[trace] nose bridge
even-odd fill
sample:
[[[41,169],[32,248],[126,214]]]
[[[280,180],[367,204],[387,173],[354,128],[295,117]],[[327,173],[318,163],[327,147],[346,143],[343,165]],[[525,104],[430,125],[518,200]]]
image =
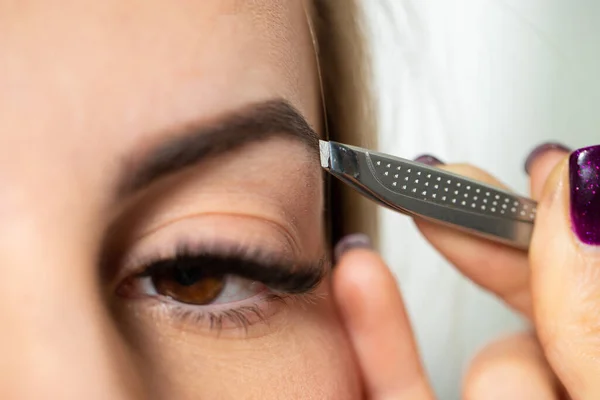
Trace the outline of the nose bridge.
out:
[[[14,213],[0,225],[0,319],[3,327],[0,331],[0,398],[23,399],[56,398],[67,399],[141,399],[135,367],[107,309],[99,285],[92,252],[87,249],[77,232],[69,232],[68,224],[50,221],[45,215],[35,214],[34,208],[25,213]]]

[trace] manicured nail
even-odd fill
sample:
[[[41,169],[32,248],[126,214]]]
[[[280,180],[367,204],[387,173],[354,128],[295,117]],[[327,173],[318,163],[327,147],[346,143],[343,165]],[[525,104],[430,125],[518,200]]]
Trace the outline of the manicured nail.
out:
[[[570,197],[571,217],[573,230],[582,242],[591,245],[600,245],[600,145],[579,149],[572,153],[569,159]]]
[[[418,157],[413,161],[431,166],[444,165],[444,162],[443,162],[436,157],[434,156],[425,154]]]
[[[345,236],[339,241],[335,247],[334,251],[334,255],[336,262],[340,259],[343,254],[352,249],[360,248],[364,248],[371,249],[372,245],[370,238],[364,234],[357,233]]]
[[[525,171],[529,176],[531,167],[536,159],[543,154],[549,151],[555,150],[556,151],[560,151],[568,154],[571,150],[567,147],[559,143],[553,142],[548,142],[537,146],[531,151],[526,159],[524,166]]]

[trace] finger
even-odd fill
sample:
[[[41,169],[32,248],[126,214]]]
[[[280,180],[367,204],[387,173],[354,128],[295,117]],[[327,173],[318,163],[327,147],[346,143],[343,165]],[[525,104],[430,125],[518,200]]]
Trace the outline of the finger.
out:
[[[531,314],[531,298],[529,288],[529,270],[527,256],[521,251],[513,249],[459,232],[454,229],[439,225],[423,220],[417,220],[417,226],[432,245],[465,275],[476,283],[499,296],[508,304],[530,318]],[[542,187],[550,171],[565,155],[567,151],[566,147],[556,143],[549,143],[537,147],[530,154],[525,163],[525,171],[531,175],[531,190],[534,198],[538,198]],[[492,176],[477,168],[467,165],[442,165],[437,158],[430,156],[422,156],[416,160],[432,165],[505,189],[505,185]]]
[[[369,242],[364,236],[353,235],[341,241],[337,248],[339,260],[333,274],[333,293],[355,351],[362,374],[369,399],[378,400],[388,399],[427,400],[433,399],[433,395],[425,377],[407,315],[394,277],[379,256],[367,247]]]
[[[428,241],[451,263],[464,275],[482,287],[496,294],[511,306],[527,316],[531,316],[531,299],[529,291],[529,272],[527,256],[525,252],[467,234],[452,228],[417,218],[414,222]],[[460,165],[444,165],[438,167],[501,188],[507,188],[493,177],[485,172],[472,166],[462,164]]]
[[[467,373],[463,388],[463,399],[468,400],[503,400],[507,399],[516,400],[560,400],[560,389],[557,381],[546,361],[542,351],[534,335],[526,333],[521,333],[497,341],[485,347],[476,357],[471,364]]]
[[[567,161],[561,162],[553,171],[545,185],[540,198],[530,253],[532,295],[534,299],[535,322],[541,343],[551,365],[574,399],[591,399],[600,398],[600,342],[600,254],[598,246],[600,242],[600,147],[593,147],[574,152]]]
[[[535,148],[529,155],[525,163],[525,171],[530,177],[530,190],[532,198],[536,200],[540,197],[542,190],[547,179],[551,172],[556,166],[560,162],[570,153],[569,149],[564,145],[556,143],[545,143]]]

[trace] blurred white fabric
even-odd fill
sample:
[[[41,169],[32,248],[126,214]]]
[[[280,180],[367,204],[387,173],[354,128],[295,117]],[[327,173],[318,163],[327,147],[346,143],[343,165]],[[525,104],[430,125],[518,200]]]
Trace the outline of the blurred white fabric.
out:
[[[598,142],[596,130],[600,124],[600,79],[596,76],[600,68],[600,2],[587,0],[363,0],[370,24],[379,107],[380,149],[409,159],[426,152],[448,162],[468,162],[486,169],[521,193],[527,193],[527,183],[522,164],[528,152],[539,143],[554,140],[575,148]],[[472,356],[483,345],[498,336],[524,327],[523,322],[499,302],[464,279],[420,237],[409,218],[382,209],[380,216],[383,252],[399,280],[415,330],[426,368],[440,399],[458,399],[462,375]]]

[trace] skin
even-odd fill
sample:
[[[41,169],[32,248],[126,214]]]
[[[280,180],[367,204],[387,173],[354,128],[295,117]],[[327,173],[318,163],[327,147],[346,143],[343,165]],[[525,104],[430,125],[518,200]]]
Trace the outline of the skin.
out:
[[[144,258],[173,255],[181,241],[209,246],[228,241],[300,261],[317,260],[327,253],[324,244],[322,175],[317,161],[307,147],[291,139],[275,138],[247,146],[164,179],[131,198],[116,201],[112,192],[123,165],[169,137],[171,127],[206,121],[256,101],[283,98],[299,110],[313,127],[320,127],[320,103],[312,44],[302,2],[212,0],[171,2],[110,0],[101,2],[0,2],[0,269],[0,317],[4,327],[0,344],[0,398],[123,399],[389,399],[428,400],[433,398],[395,279],[381,258],[368,248],[347,251],[314,295],[268,303],[258,301],[266,319],[242,329],[226,322],[218,334],[195,312],[138,292],[123,296],[119,290],[122,280],[137,273]],[[531,319],[536,332],[492,343],[475,360],[465,382],[464,398],[559,399],[561,383],[575,399],[595,399],[600,396],[597,336],[598,251],[578,244],[569,228],[567,175],[561,152],[541,155],[531,164],[532,196],[541,201],[530,256],[418,220],[417,224],[429,241],[467,276]],[[468,165],[445,168],[494,184],[501,184],[484,172]],[[108,271],[102,270],[106,244],[118,238],[122,244]],[[220,303],[213,311],[233,306]]]
[[[464,400],[489,399],[591,400],[600,397],[598,350],[597,311],[600,307],[600,284],[597,277],[600,265],[598,249],[580,243],[571,229],[569,209],[569,187],[566,151],[552,150],[537,156],[531,165],[531,196],[538,201],[538,212],[529,254],[502,246],[425,221],[417,220],[417,225],[426,238],[466,276],[523,314],[532,323],[532,331],[501,338],[485,347],[473,360],[465,377],[462,396]],[[381,258],[374,251],[359,249],[347,252],[341,259],[334,276],[334,291],[354,347],[370,399],[384,399],[431,400],[435,398],[422,367],[413,335],[397,286]],[[489,174],[473,166],[459,164],[440,167],[500,187],[505,187]]]
[[[115,201],[111,191],[125,159],[131,159],[168,138],[170,127],[205,121],[253,102],[282,97],[299,110],[313,127],[320,127],[320,103],[313,48],[302,3],[265,0],[250,2],[214,0],[165,2],[116,0],[97,2],[0,2],[0,182],[0,263],[4,279],[0,282],[0,318],[3,322],[0,397],[26,399],[49,397],[65,399],[174,399],[228,398],[358,399],[362,390],[351,347],[325,281],[312,299],[265,305],[267,321],[250,325],[247,332],[226,323],[219,335],[199,318],[179,318],[167,303],[119,297],[114,291],[122,278],[136,272],[136,260],[157,254],[173,255],[180,240],[217,243],[226,240],[303,261],[319,259],[325,254],[322,175],[314,154],[292,139],[273,139],[246,147],[163,180],[131,200]],[[109,227],[129,239],[112,274],[103,280],[98,262]]]
[[[598,353],[597,311],[600,306],[599,301],[600,286],[597,277],[600,262],[597,248],[581,243],[571,229],[569,198],[568,152],[558,149],[551,149],[538,155],[531,163],[530,178],[531,197],[538,201],[538,212],[532,240],[528,254],[503,247],[423,221],[416,221],[419,228],[428,240],[465,275],[506,302],[531,322],[533,331],[502,338],[483,349],[474,360],[466,377],[463,395],[465,399],[573,399],[594,399],[600,396]],[[503,188],[500,182],[480,169],[467,165],[448,165],[441,167]]]

